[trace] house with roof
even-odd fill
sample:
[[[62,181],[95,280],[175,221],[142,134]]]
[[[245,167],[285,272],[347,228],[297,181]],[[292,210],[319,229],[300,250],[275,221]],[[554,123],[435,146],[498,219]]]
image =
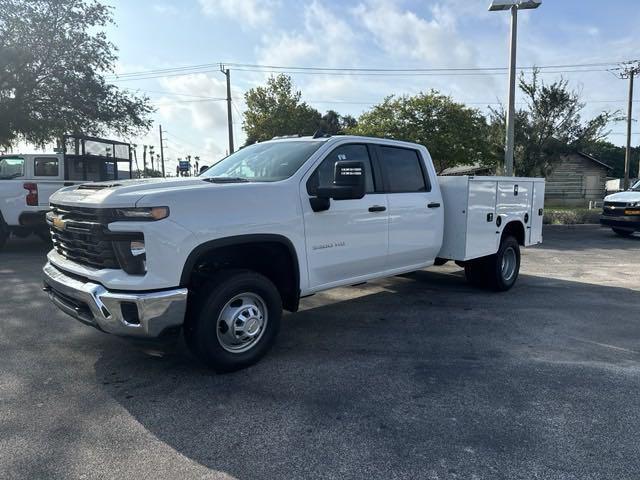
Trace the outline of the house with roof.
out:
[[[583,152],[574,152],[562,156],[546,179],[546,185],[545,204],[549,206],[587,206],[591,200],[601,201],[606,193],[606,183],[612,167],[592,156]],[[495,175],[493,168],[477,164],[456,166],[444,170],[439,174],[445,176],[468,175],[472,176]]]
[[[605,195],[607,178],[612,167],[592,156],[583,152],[575,152],[563,156],[546,179],[546,185],[545,204],[552,206],[587,206],[591,200],[601,201]]]

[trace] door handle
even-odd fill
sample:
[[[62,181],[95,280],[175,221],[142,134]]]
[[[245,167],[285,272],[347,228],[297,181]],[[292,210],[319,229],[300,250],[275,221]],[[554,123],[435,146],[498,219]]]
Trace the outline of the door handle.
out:
[[[427,205],[428,208],[439,208],[441,206],[440,203],[436,202],[432,202]]]
[[[386,211],[386,207],[381,205],[376,205],[369,207],[368,211],[371,212],[382,212]]]

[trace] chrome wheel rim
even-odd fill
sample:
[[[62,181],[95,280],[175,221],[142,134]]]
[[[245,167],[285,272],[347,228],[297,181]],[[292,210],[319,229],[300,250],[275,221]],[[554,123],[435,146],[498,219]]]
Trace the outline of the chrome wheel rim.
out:
[[[268,313],[265,301],[258,294],[247,292],[236,295],[227,302],[219,314],[216,325],[217,339],[221,346],[227,351],[234,353],[240,353],[248,351],[258,343],[263,335],[268,321]]]
[[[516,271],[517,258],[516,253],[513,247],[508,247],[503,253],[501,268],[502,277],[505,282],[509,282],[514,276]]]

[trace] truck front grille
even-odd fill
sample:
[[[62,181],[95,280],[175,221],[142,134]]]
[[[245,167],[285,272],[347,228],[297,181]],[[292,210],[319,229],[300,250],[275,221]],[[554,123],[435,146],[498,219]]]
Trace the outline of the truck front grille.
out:
[[[604,202],[603,215],[610,216],[625,216],[625,210],[627,206],[627,202]]]
[[[119,269],[120,265],[116,257],[112,239],[110,239],[106,228],[109,220],[104,210],[64,206],[52,204],[52,214],[64,220],[64,228],[58,228],[49,220],[54,249],[61,255],[74,262],[97,269]]]

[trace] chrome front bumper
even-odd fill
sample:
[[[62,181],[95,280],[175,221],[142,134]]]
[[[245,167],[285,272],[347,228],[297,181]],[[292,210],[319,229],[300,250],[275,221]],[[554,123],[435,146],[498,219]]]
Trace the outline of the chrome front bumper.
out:
[[[187,288],[182,288],[152,292],[113,292],[96,283],[85,281],[69,275],[48,262],[43,268],[44,289],[53,303],[66,313],[84,323],[95,327],[107,333],[123,336],[142,338],[156,338],[169,329],[183,325],[187,302]]]

